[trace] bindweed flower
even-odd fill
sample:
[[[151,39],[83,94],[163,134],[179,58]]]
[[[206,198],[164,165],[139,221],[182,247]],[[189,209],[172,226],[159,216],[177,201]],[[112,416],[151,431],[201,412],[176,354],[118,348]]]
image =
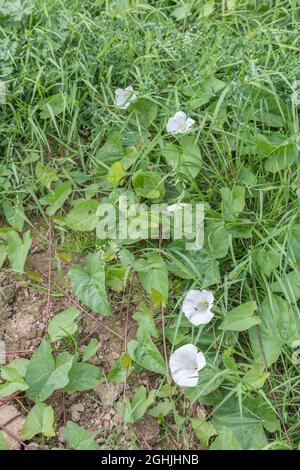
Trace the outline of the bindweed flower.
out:
[[[171,354],[169,363],[170,369],[171,374],[175,383],[182,387],[195,387],[198,383],[198,372],[206,366],[206,360],[202,352],[198,352],[197,347],[192,344],[188,344],[181,347],[176,350]]]
[[[121,109],[127,109],[129,105],[137,100],[137,95],[134,91],[132,86],[128,86],[127,88],[123,89],[116,89],[115,92],[115,96],[116,106]]]
[[[169,120],[166,127],[167,132],[174,134],[183,133],[183,134],[188,132],[195,122],[193,119],[187,117],[185,113],[181,111],[179,111],[171,118]]]
[[[211,311],[212,307],[213,307],[214,297],[213,293],[205,290],[200,291],[198,290],[190,290],[183,301],[182,310],[187,318],[193,325],[197,326],[209,323],[212,319],[214,315]]]

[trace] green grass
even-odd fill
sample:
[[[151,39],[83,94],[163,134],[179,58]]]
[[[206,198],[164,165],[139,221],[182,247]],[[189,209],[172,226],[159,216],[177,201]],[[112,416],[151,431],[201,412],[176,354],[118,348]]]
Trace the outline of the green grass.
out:
[[[227,9],[233,2],[215,1],[215,8],[205,17],[200,4],[212,5],[213,2],[154,1],[48,0],[24,1],[20,13],[11,6],[19,2],[0,0],[0,78],[7,86],[6,104],[0,104],[0,201],[2,226],[35,232],[34,221],[41,220],[48,224],[47,205],[40,202],[49,192],[49,166],[54,173],[51,189],[59,182],[70,182],[72,190],[67,200],[52,218],[55,236],[55,261],[59,251],[81,256],[100,248],[108,266],[120,266],[119,247],[96,240],[94,231],[81,232],[72,230],[64,222],[76,198],[114,198],[120,191],[134,196],[132,181],[137,171],[159,172],[167,190],[162,202],[203,202],[206,207],[205,219],[209,234],[202,252],[185,252],[180,244],[163,242],[159,251],[169,268],[169,301],[165,312],[169,353],[182,344],[195,341],[212,367],[231,371],[222,383],[201,398],[186,391],[187,402],[182,403],[182,392],[173,395],[170,413],[162,420],[162,434],[169,434],[169,425],[175,421],[178,428],[178,440],[183,439],[185,447],[189,446],[189,400],[204,403],[219,433],[215,446],[230,448],[278,448],[297,448],[300,441],[299,416],[300,385],[299,366],[292,363],[293,341],[300,338],[300,269],[299,246],[299,210],[298,107],[292,102],[293,82],[299,78],[299,32],[300,8],[294,0],[244,0],[235,2],[237,6]],[[165,133],[166,120],[180,109],[197,121],[191,134],[201,153],[201,168],[196,178],[169,163],[162,149],[167,143],[182,144]],[[188,290],[204,288],[213,291],[216,299],[215,319],[202,330],[192,327],[179,314],[182,301]],[[124,146],[134,152],[135,158],[119,188],[113,188],[106,175],[110,165],[111,150],[103,157],[102,147],[112,130],[120,132]],[[218,330],[221,321],[232,308],[251,300],[257,301],[259,318],[267,323],[265,330],[262,325],[240,333]],[[264,331],[280,349],[277,359],[268,361],[269,378],[262,387],[247,387],[241,379],[255,362],[265,363],[253,350],[253,343],[270,349],[264,338]],[[145,102],[149,109],[121,111],[114,106],[114,90],[131,84]],[[245,189],[245,203],[239,211],[231,213],[234,201],[222,206],[221,188],[232,190],[238,186]],[[149,252],[157,252],[157,241],[151,240],[126,246],[137,259]],[[274,304],[274,288],[283,302],[276,315]],[[278,261],[266,272],[266,253]],[[139,290],[137,303],[151,300]],[[45,108],[45,100],[57,94],[57,100]],[[267,316],[263,302],[266,297],[272,305]],[[211,91],[211,79],[220,85],[217,92]],[[38,165],[43,166],[47,178],[39,177]],[[156,308],[155,319],[160,326],[160,312]],[[3,269],[11,272],[11,265],[6,260]],[[214,222],[223,234],[219,240]],[[233,421],[241,416],[239,427]]]

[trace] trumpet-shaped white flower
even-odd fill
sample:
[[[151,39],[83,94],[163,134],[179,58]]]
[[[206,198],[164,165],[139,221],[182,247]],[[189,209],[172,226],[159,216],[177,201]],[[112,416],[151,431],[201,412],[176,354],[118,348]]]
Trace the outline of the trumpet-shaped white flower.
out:
[[[206,366],[206,360],[202,352],[198,352],[197,347],[192,344],[187,344],[175,350],[171,356],[169,361],[170,369],[174,382],[178,385],[182,387],[195,387],[198,383],[198,372]]]
[[[174,134],[183,133],[184,133],[188,132],[195,122],[193,119],[187,117],[185,113],[181,111],[179,111],[172,117],[169,120],[166,127],[167,132]]]
[[[132,86],[128,86],[127,88],[123,89],[115,89],[116,106],[121,109],[127,109],[130,104],[136,101],[137,97],[137,95],[134,91]]]
[[[205,290],[200,291],[198,290],[190,290],[186,296],[183,302],[182,309],[185,315],[192,324],[196,326],[209,323],[212,319],[214,315],[211,311],[212,307],[213,307],[214,297],[213,293]]]

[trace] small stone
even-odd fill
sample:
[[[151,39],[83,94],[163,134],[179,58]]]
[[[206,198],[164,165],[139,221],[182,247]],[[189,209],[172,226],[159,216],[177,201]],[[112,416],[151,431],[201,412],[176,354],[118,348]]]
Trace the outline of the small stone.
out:
[[[112,408],[114,403],[118,397],[119,393],[118,389],[114,384],[110,383],[106,383],[101,385],[95,389],[95,391],[103,406],[103,407],[108,408]]]
[[[80,420],[81,416],[81,414],[84,410],[84,405],[79,403],[74,405],[70,408],[71,416],[71,417],[74,422],[78,422]]]

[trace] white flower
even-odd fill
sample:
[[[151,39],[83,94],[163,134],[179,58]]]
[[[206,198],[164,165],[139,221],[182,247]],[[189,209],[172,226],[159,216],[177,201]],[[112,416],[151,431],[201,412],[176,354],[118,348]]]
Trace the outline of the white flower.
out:
[[[206,324],[210,322],[214,315],[211,311],[213,306],[214,298],[214,294],[205,290],[200,291],[198,290],[190,290],[186,296],[183,302],[182,309],[185,315],[192,324],[198,326],[202,324]]]
[[[127,88],[123,89],[115,89],[116,106],[121,109],[127,109],[130,104],[136,101],[137,97],[137,96],[132,87],[133,86],[128,86]]]
[[[197,347],[192,344],[188,344],[181,347],[174,351],[170,358],[169,364],[171,373],[174,381],[177,385],[184,387],[195,387],[198,383],[198,372],[206,366],[206,360],[202,352],[198,352]]]
[[[185,113],[181,111],[179,111],[171,118],[169,120],[166,127],[167,132],[174,134],[183,133],[184,133],[188,132],[195,122],[193,119],[187,117]]]
[[[183,203],[175,203],[175,204],[168,206],[167,206],[166,210],[171,213],[176,212],[178,210],[183,209],[189,204]]]

